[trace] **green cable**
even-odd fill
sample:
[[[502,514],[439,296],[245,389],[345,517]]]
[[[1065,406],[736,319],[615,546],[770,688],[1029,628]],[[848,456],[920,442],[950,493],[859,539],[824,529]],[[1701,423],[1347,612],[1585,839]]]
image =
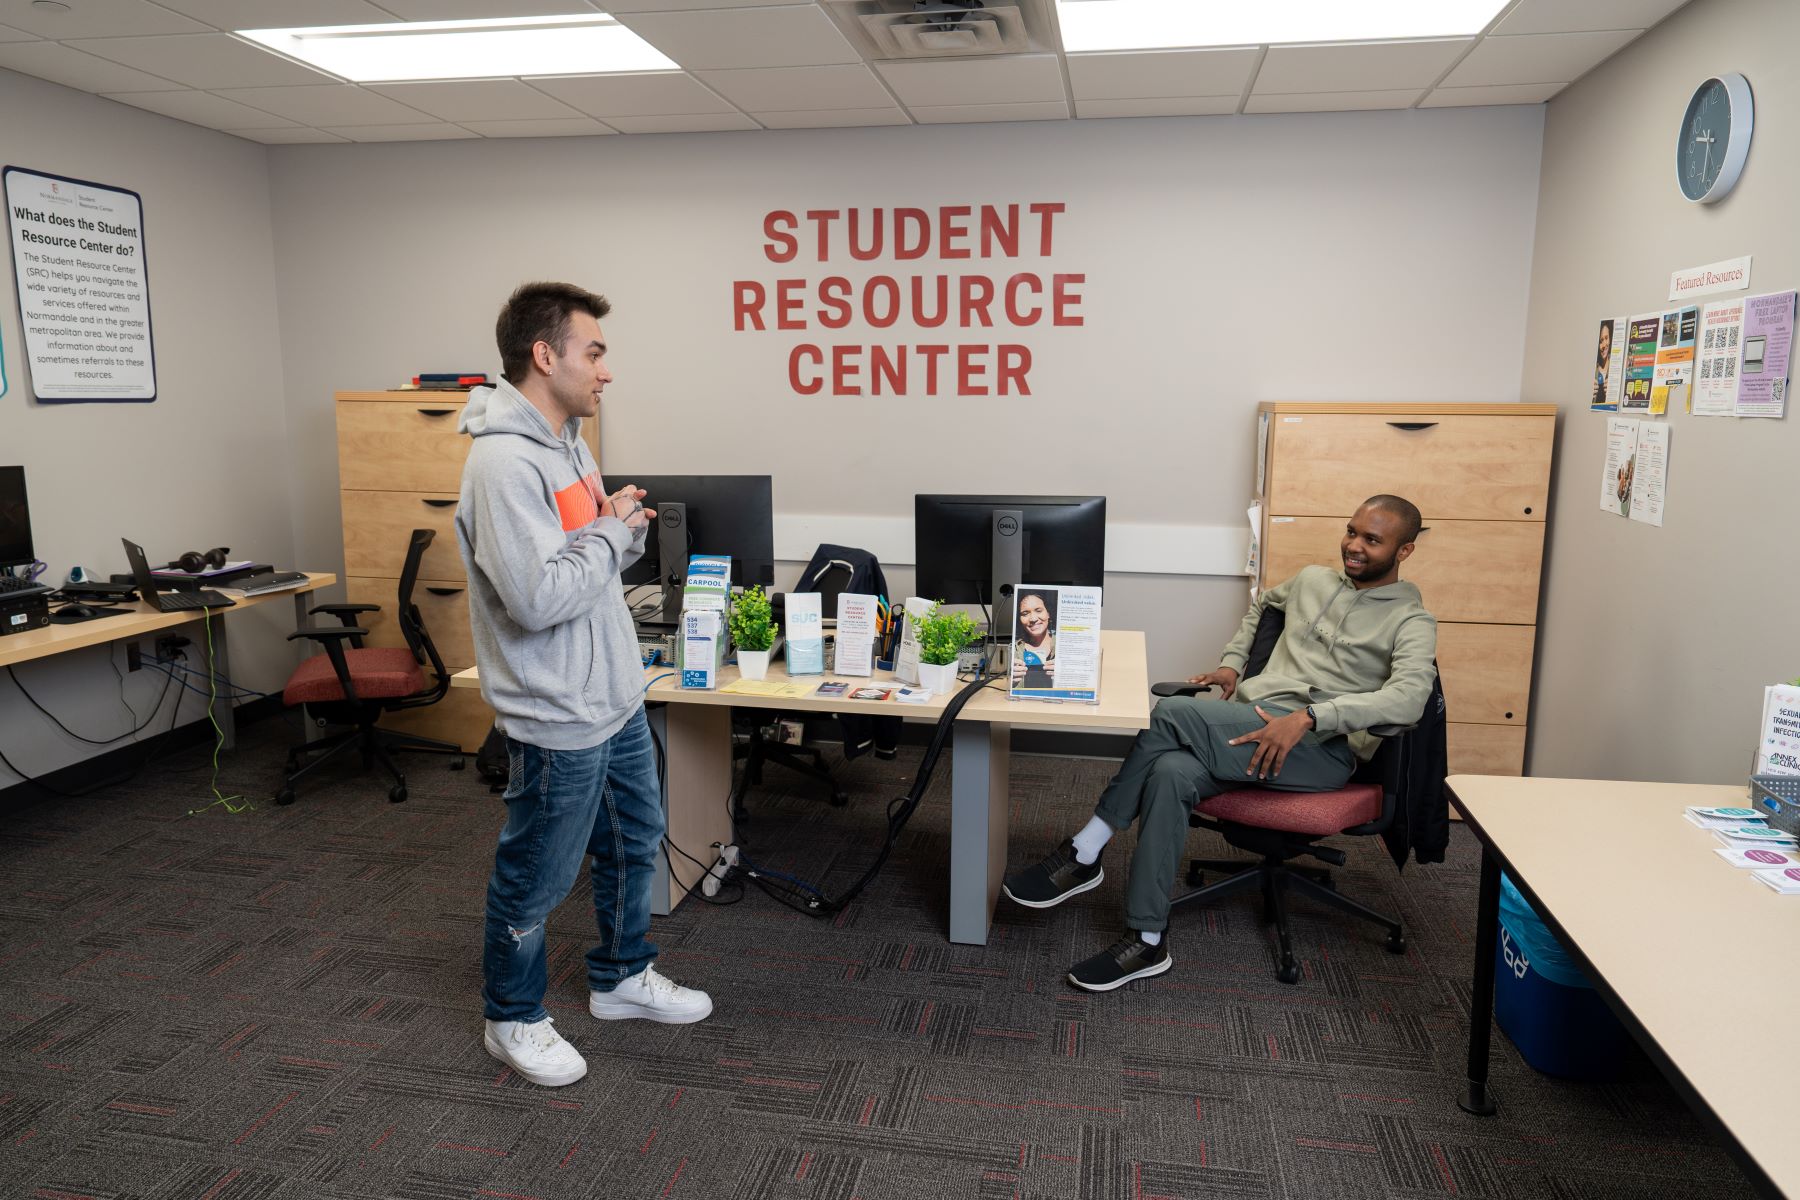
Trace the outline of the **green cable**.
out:
[[[236,815],[255,808],[241,793],[227,797],[218,790],[217,783],[219,766],[218,755],[223,743],[224,735],[214,713],[217,697],[217,673],[212,636],[210,610],[203,610],[203,622],[206,628],[209,693],[208,718],[214,728],[216,737],[211,760],[212,772],[210,787],[215,799],[199,808],[188,810],[188,815],[198,815],[213,807],[222,805],[230,815]],[[240,805],[233,801],[244,801]]]

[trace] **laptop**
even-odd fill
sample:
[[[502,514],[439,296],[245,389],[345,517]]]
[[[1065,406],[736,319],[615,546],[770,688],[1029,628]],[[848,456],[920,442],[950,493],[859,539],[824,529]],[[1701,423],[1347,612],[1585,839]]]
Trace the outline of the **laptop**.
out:
[[[159,593],[156,581],[141,546],[122,538],[122,542],[141,596],[151,606],[162,612],[170,612],[222,608],[235,605],[235,600],[215,591],[206,590]]]

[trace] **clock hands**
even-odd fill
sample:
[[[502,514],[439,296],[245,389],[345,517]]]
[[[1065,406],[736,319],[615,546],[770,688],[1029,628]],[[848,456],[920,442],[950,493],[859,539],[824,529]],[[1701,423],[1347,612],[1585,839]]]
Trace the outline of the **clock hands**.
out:
[[[1701,174],[1703,179],[1709,174],[1710,164],[1710,156],[1712,144],[1716,141],[1710,130],[1705,130],[1695,136],[1694,141],[1698,143],[1704,143],[1706,148]]]

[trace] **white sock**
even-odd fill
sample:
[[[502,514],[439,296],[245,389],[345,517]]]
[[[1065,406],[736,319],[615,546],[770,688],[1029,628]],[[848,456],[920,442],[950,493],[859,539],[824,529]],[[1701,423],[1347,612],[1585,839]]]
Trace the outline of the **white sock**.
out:
[[[1083,865],[1090,865],[1096,861],[1100,853],[1114,833],[1112,827],[1096,815],[1075,835],[1072,840],[1077,862]]]
[[[1162,931],[1137,931],[1139,939],[1147,945],[1152,946],[1159,945],[1164,936]]]

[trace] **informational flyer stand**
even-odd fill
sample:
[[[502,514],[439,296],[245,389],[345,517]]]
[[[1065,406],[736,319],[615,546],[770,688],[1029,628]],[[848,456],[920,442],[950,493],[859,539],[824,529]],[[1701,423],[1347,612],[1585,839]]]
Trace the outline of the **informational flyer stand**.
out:
[[[1101,659],[1102,588],[1021,584],[1016,591],[1009,694],[1012,699],[1054,700],[1098,703]]]
[[[869,676],[873,674],[873,651],[876,633],[877,600],[874,595],[843,593],[838,596],[837,624],[834,642],[834,673],[840,675]]]
[[[8,166],[3,173],[23,339],[34,395],[44,402],[148,402],[157,396],[141,197],[129,190]]]

